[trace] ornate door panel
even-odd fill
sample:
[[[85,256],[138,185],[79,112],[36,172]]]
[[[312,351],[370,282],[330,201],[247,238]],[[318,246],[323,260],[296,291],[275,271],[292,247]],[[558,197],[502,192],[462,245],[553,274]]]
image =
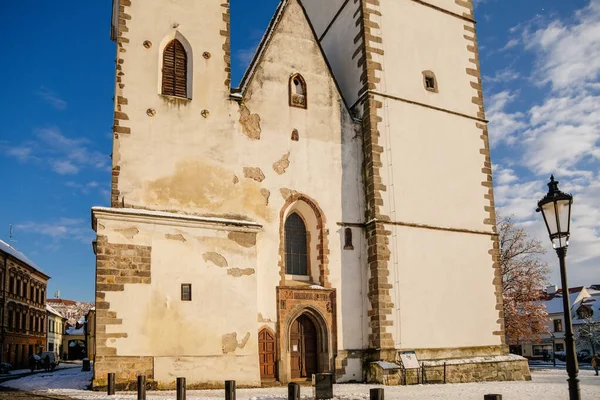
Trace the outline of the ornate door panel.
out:
[[[260,366],[261,380],[275,380],[275,356],[276,352],[275,347],[276,343],[273,335],[266,329],[264,329],[259,332],[259,354]]]
[[[313,374],[318,372],[317,345],[317,334],[316,329],[312,321],[307,317],[303,315],[292,323],[290,336],[291,356],[291,371],[292,379],[310,378]]]

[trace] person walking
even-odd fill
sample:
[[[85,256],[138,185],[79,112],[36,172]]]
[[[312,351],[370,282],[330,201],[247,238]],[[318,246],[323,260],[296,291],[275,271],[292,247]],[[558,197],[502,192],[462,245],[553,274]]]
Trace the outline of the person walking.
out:
[[[45,371],[50,371],[50,360],[48,355],[46,355],[43,362]]]
[[[28,360],[29,367],[32,373],[34,372],[36,365],[36,361],[33,355],[30,354]]]
[[[595,371],[595,375],[597,376],[599,375],[600,363],[600,353],[596,353],[592,359],[592,367],[593,367]]]

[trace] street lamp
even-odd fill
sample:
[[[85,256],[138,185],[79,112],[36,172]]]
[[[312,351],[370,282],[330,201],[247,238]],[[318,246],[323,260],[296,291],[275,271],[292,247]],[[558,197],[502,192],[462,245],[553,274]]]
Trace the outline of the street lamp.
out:
[[[578,375],[578,365],[576,356],[571,314],[571,307],[570,303],[565,260],[570,232],[571,208],[573,201],[573,196],[562,192],[558,188],[559,183],[552,175],[551,180],[548,184],[549,190],[545,197],[538,202],[538,207],[536,211],[542,213],[549,235],[560,261],[560,270],[561,278],[564,315],[566,328],[565,335],[566,357],[569,388],[569,396],[570,400],[580,400],[580,395]]]

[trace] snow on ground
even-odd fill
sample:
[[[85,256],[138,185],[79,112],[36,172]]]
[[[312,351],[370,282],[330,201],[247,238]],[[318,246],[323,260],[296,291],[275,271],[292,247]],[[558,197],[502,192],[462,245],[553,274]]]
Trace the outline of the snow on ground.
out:
[[[568,396],[567,391],[566,372],[561,370],[533,370],[533,382],[499,382],[445,385],[428,385],[384,387],[386,400],[396,399],[401,400],[434,400],[445,399],[482,400],[485,394],[495,393],[502,394],[504,400],[565,400]],[[82,372],[78,369],[69,369],[47,374],[40,374],[4,383],[3,385],[23,390],[38,391],[46,393],[64,395],[83,400],[132,400],[137,398],[136,393],[132,392],[108,396],[103,393],[84,390],[93,378],[91,372]],[[237,389],[237,400],[283,400],[287,398],[287,387],[252,389]],[[357,384],[334,385],[336,399],[345,400],[369,400],[369,389],[378,386]],[[595,377],[593,371],[582,371],[580,374],[582,399],[600,399],[600,377]],[[203,390],[201,391],[188,391],[187,396],[188,400],[221,400],[225,397],[223,390]],[[148,392],[148,400],[175,400],[175,392]],[[312,387],[301,387],[302,399],[310,399],[312,395]]]
[[[57,366],[55,368],[56,370],[60,369],[64,369],[75,368],[77,367],[81,368],[81,362],[69,361],[71,362],[62,362]],[[15,375],[22,374],[31,373],[31,368],[26,368],[28,369],[11,370],[9,375]],[[0,375],[0,378],[6,377],[8,375]],[[38,369],[34,370],[38,372],[43,371],[39,369]]]
[[[40,391],[51,392],[56,390],[60,391],[67,390],[84,390],[89,387],[92,377],[92,372],[81,372],[81,368],[66,368],[57,370],[53,372],[47,372],[35,374],[15,380],[4,382],[1,386],[27,391]]]

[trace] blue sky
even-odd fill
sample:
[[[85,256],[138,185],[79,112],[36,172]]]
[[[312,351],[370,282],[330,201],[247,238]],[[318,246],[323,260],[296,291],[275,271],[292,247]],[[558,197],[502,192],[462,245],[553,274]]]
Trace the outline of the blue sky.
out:
[[[0,73],[4,78],[0,101],[3,118],[0,127],[0,164],[3,190],[0,199],[0,238],[8,242],[10,223],[14,226],[14,246],[25,253],[50,275],[49,295],[59,288],[62,297],[85,301],[93,301],[95,259],[90,245],[95,235],[90,226],[90,207],[109,204],[111,136],[115,46],[109,39],[111,1],[57,2],[23,0],[1,2],[0,13],[4,17],[0,32],[5,39]],[[600,283],[600,146],[600,81],[600,0],[478,0],[476,9],[481,60],[495,171],[496,203],[502,215],[512,215],[535,236],[548,243],[542,224],[534,211],[536,201],[543,195],[549,175],[555,172],[564,189],[575,194],[573,235],[569,252],[570,281],[572,285]],[[244,1],[232,0],[232,59],[233,81],[238,82],[279,0]],[[555,254],[547,254],[553,270],[552,281],[558,283]],[[25,20],[29,29],[22,29]]]

